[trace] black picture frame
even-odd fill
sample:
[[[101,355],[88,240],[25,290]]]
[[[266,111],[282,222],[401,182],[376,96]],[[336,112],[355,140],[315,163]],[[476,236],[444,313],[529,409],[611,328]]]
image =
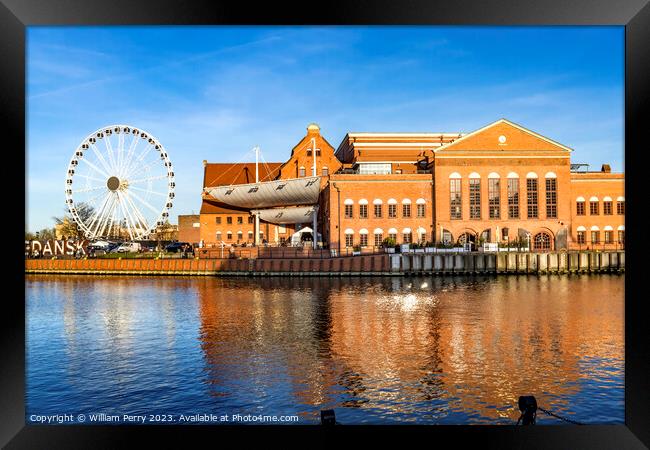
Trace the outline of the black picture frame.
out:
[[[288,2],[182,1],[182,0],[137,1],[119,0],[106,3],[93,0],[0,0],[0,97],[4,146],[3,156],[9,177],[4,181],[12,186],[6,196],[11,198],[6,210],[14,214],[25,213],[24,179],[20,176],[25,167],[25,27],[34,25],[265,24],[267,25],[313,24],[313,25],[371,25],[372,24],[429,25],[625,25],[625,185],[628,207],[626,213],[627,241],[638,245],[626,245],[627,261],[625,275],[625,425],[589,425],[589,426],[515,426],[331,427],[327,433],[346,436],[356,431],[375,436],[388,432],[400,434],[400,440],[421,438],[433,446],[440,442],[440,438],[453,439],[455,446],[470,444],[496,448],[646,448],[650,445],[648,374],[650,374],[650,346],[642,278],[645,261],[642,246],[645,241],[641,218],[646,209],[642,208],[643,152],[649,152],[644,130],[650,129],[650,5],[647,0],[607,1],[607,0],[484,0],[484,1],[444,1],[411,0],[406,3],[388,0],[291,4]],[[12,257],[4,260],[8,284],[15,287],[18,295],[3,295],[2,360],[0,389],[0,443],[7,448],[110,448],[128,445],[132,437],[152,439],[171,447],[175,440],[189,447],[188,438],[214,438],[214,433],[230,432],[237,434],[242,446],[254,434],[319,432],[319,438],[302,441],[303,445],[322,443],[323,427],[26,426],[24,409],[25,375],[24,286],[19,286],[19,280],[25,281],[21,245],[13,228],[19,228],[19,220],[6,217]],[[8,183],[12,175],[17,181]]]

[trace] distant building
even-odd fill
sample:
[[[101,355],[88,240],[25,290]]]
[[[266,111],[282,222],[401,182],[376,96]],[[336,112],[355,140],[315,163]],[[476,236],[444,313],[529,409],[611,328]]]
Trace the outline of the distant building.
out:
[[[293,148],[289,159],[283,163],[259,164],[256,183],[254,163],[205,163],[199,234],[207,246],[219,244],[298,243],[296,236],[316,225],[318,242],[332,249],[379,246],[387,237],[401,243],[421,242],[476,245],[482,242],[497,243],[526,240],[534,250],[622,247],[625,240],[625,220],[624,174],[612,172],[606,163],[599,172],[580,170],[581,164],[571,165],[570,156],[572,149],[505,119],[501,119],[471,133],[348,133],[336,150],[321,135],[318,125],[310,124],[305,137]]]
[[[198,244],[200,240],[200,215],[178,215],[178,241],[183,242],[188,242],[194,244]]]

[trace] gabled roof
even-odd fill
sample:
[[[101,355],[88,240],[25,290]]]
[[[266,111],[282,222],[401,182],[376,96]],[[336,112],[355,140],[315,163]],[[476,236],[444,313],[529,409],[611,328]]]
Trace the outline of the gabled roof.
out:
[[[448,144],[442,146],[434,150],[436,153],[448,150],[470,150],[462,144],[468,144],[474,140],[479,135],[486,132],[492,128],[502,125],[516,129],[516,130],[536,139],[545,142],[549,146],[548,150],[561,150],[569,152],[573,151],[572,149],[546,137],[532,131],[520,125],[514,123],[504,118],[500,119],[481,128],[473,132],[464,135],[458,139]],[[503,150],[506,148],[499,148],[498,142],[494,141],[494,150]],[[516,148],[516,150],[523,150],[520,148]],[[507,140],[505,144],[507,145]]]

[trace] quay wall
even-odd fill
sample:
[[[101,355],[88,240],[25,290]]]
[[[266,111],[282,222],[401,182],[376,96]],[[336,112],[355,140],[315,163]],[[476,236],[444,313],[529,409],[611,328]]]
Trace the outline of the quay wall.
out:
[[[620,273],[625,271],[625,251],[585,252],[514,253],[465,253],[447,254],[415,253],[390,255],[391,261],[391,271],[408,275],[427,274],[554,274],[581,273]]]
[[[625,271],[625,255],[624,251],[599,252],[584,252],[516,253],[417,253],[366,255],[321,259],[309,258],[227,259],[26,259],[25,264],[25,273],[48,273],[106,275],[116,274],[133,275],[209,275],[302,276],[383,275],[458,274],[555,274],[578,273],[620,273]]]

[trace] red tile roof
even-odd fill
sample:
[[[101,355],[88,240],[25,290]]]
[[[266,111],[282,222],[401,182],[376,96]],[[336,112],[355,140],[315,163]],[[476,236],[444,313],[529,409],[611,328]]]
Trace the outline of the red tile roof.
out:
[[[255,183],[255,163],[206,163],[204,170],[203,188],[208,187],[237,184]],[[278,176],[280,166],[284,163],[260,163],[258,167],[260,181],[270,181],[274,179]]]

